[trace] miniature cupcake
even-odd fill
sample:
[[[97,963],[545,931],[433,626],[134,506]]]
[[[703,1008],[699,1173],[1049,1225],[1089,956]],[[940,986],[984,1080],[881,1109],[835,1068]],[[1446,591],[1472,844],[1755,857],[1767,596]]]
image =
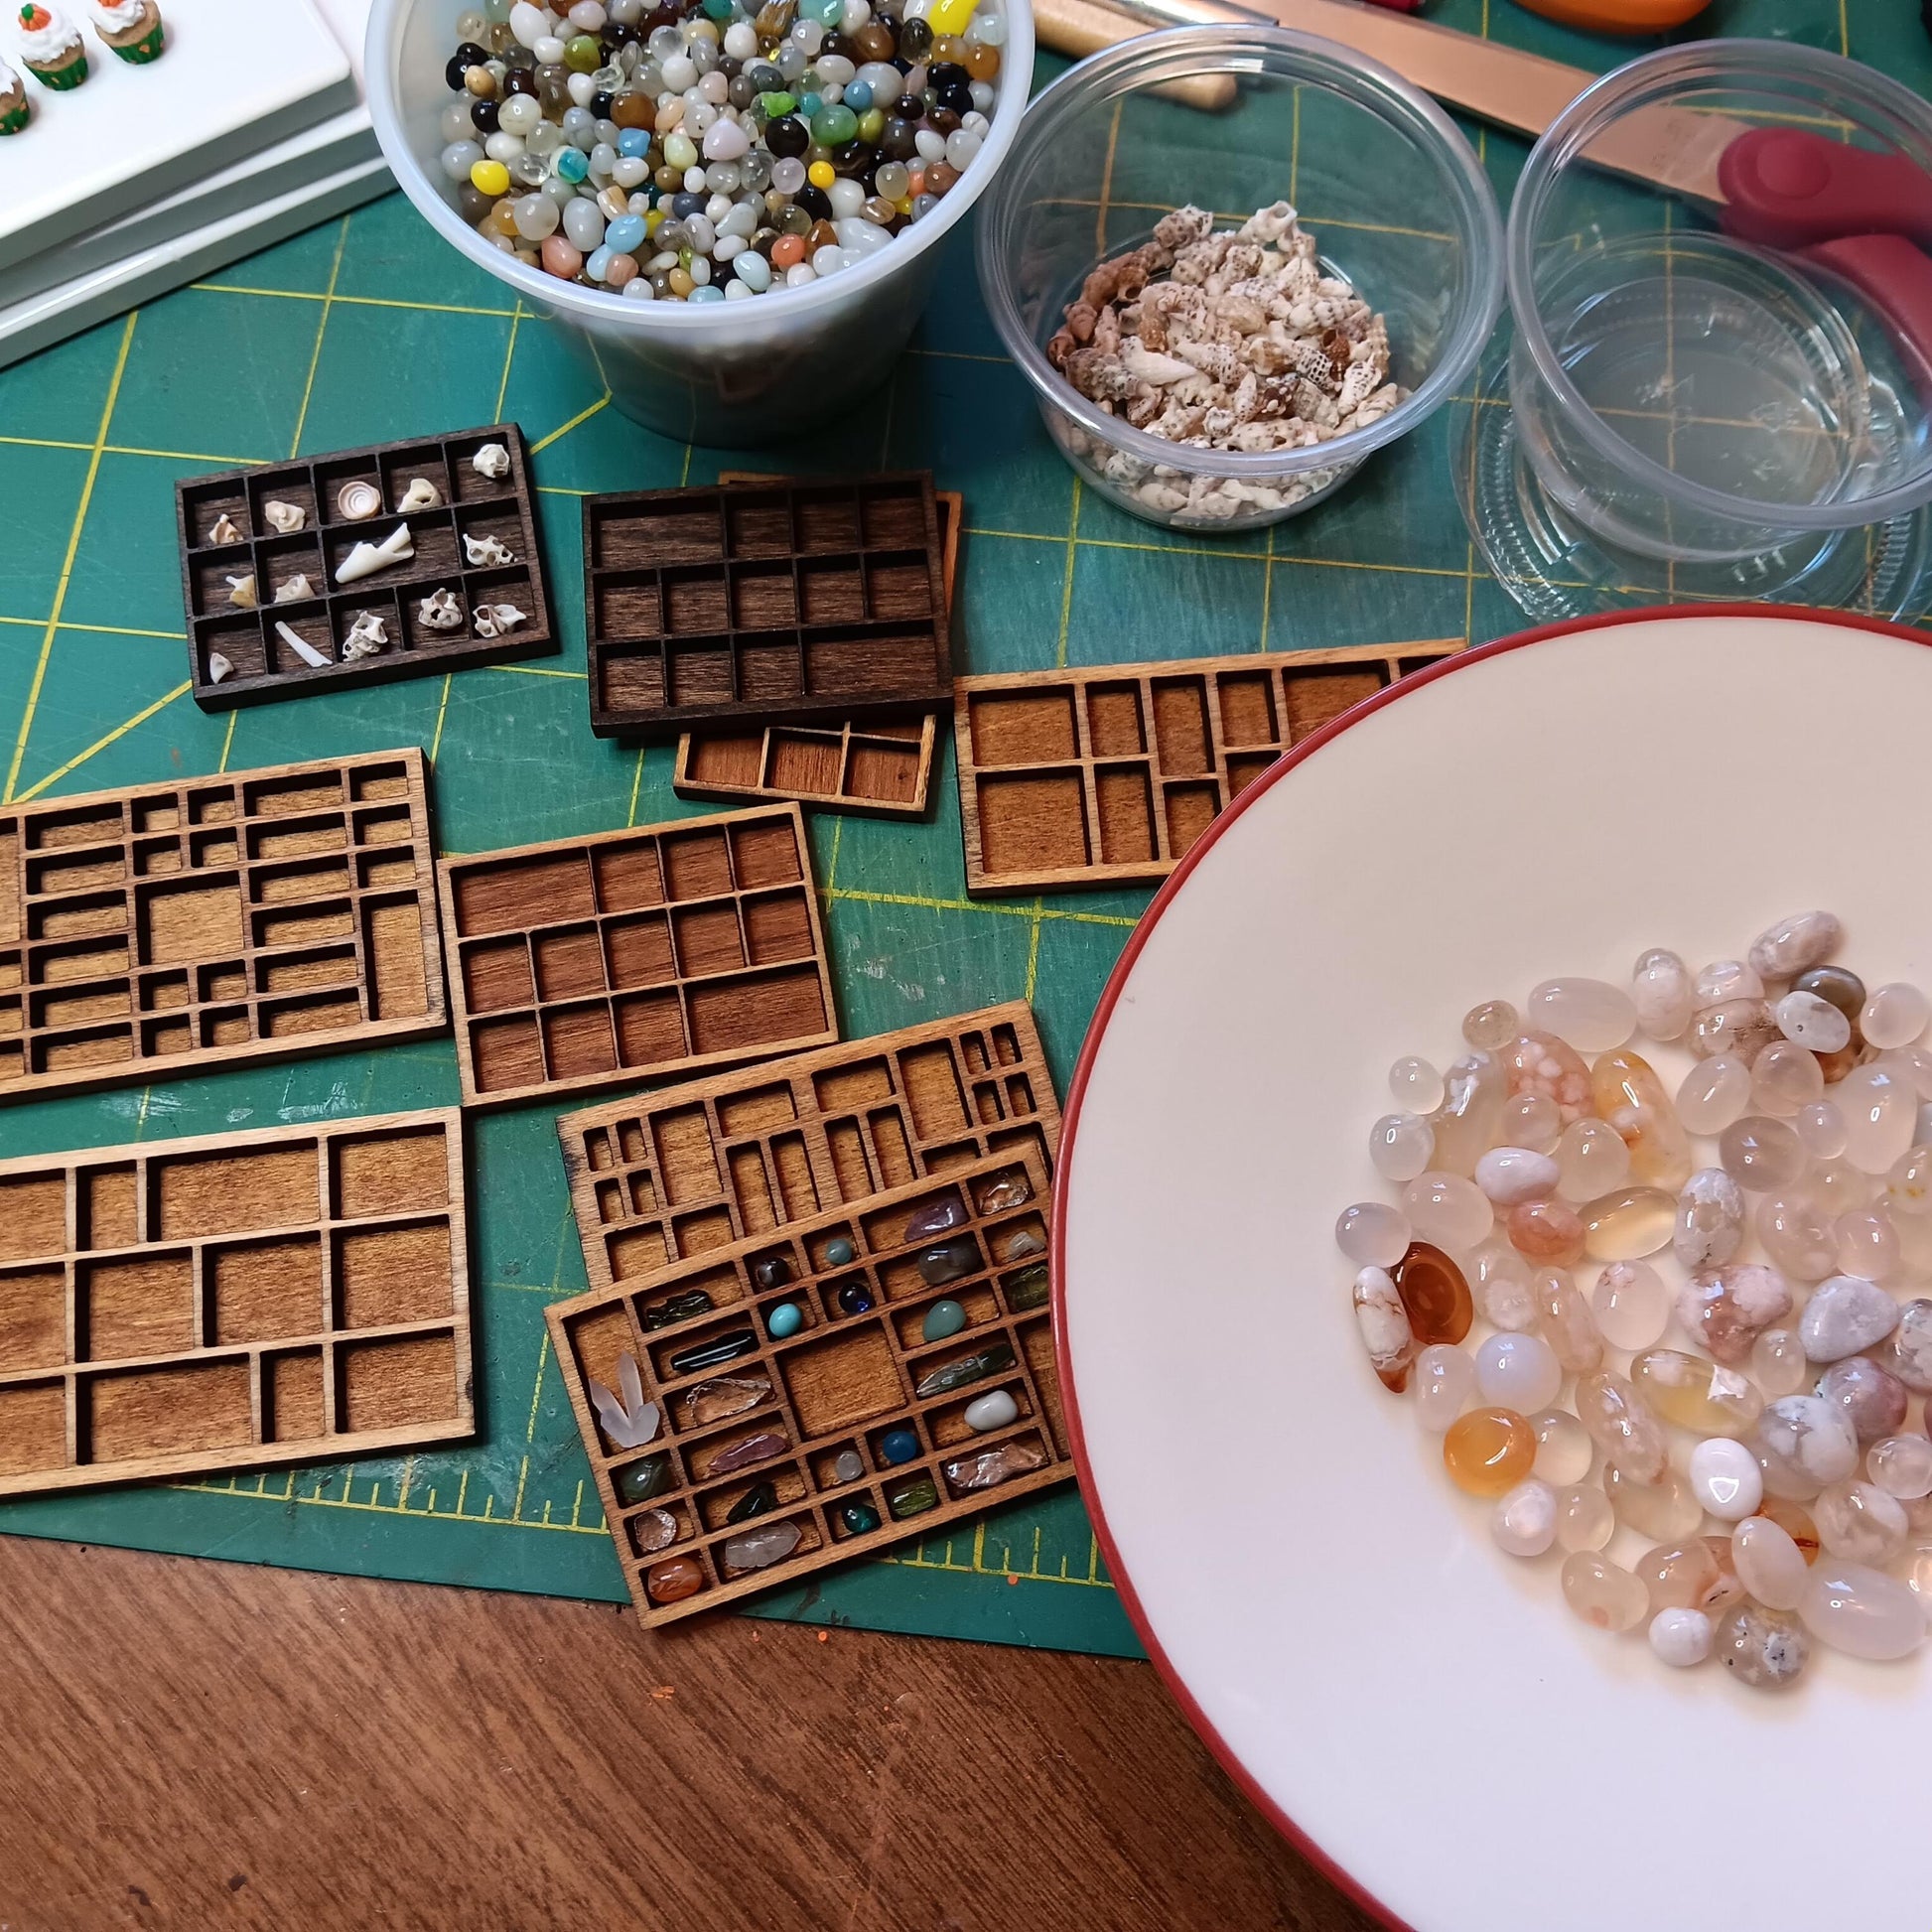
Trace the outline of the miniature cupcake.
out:
[[[144,65],[156,59],[163,50],[165,31],[161,14],[154,0],[92,0],[96,34],[122,60],[131,64]]]
[[[18,10],[22,54],[28,70],[45,85],[56,90],[69,90],[81,84],[88,75],[88,60],[80,33],[58,9],[30,2]]]
[[[4,59],[0,57],[0,137],[17,133],[28,124],[31,112],[23,80]]]

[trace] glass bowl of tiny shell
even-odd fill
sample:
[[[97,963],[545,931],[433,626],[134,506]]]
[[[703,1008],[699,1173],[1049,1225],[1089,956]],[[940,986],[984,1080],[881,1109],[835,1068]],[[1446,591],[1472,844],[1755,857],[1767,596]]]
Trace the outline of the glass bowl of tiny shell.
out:
[[[1503,233],[1495,197],[1469,144],[1436,104],[1383,66],[1312,35],[1260,27],[1203,27],[1149,33],[1078,64],[1032,102],[1012,152],[984,198],[977,240],[981,287],[1006,347],[1033,385],[1048,434],[1086,482],[1132,514],[1170,527],[1234,531],[1269,524],[1310,508],[1339,488],[1369,455],[1411,433],[1457,390],[1492,331],[1502,299]],[[1217,230],[1281,202],[1291,203],[1316,243],[1320,271],[1347,282],[1386,323],[1399,401],[1373,422],[1309,447],[1252,454],[1190,446],[1146,434],[1081,393],[1048,361],[1046,348],[1093,268],[1149,241],[1162,218],[1186,203],[1214,211]]]

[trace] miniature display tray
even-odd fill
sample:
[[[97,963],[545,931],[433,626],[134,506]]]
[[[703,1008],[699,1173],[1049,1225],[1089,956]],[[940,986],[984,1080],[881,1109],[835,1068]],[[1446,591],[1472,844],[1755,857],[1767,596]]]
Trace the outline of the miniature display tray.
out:
[[[649,1279],[667,1266],[925,1176],[943,1176],[996,1153],[1034,1152],[1050,1173],[1060,1137],[1058,1104],[1032,1009],[1016,1001],[561,1116],[557,1125],[589,1281],[599,1289]]]
[[[955,733],[968,893],[974,895],[1154,883],[1165,877],[1240,790],[1294,744],[1401,676],[1463,647],[1462,638],[1397,644],[1121,664],[960,679],[955,692]]]
[[[583,503],[589,683],[593,732],[604,736],[927,710],[946,702],[953,681],[939,528],[930,475],[910,473],[804,482],[787,479],[590,497]]]
[[[425,758],[417,748],[360,757],[272,767],[0,807],[0,1099],[95,1086],[211,1066],[441,1033],[448,1022],[434,890]]]
[[[795,803],[442,860],[438,881],[449,950],[462,1090],[469,1105],[498,1105],[682,1073],[837,1039],[833,992],[802,816]]]
[[[517,424],[506,423],[440,438],[415,439],[273,466],[183,480],[176,488],[193,696],[204,709],[220,710],[326,689],[348,689],[557,652],[559,643],[546,590],[524,442]],[[302,661],[275,632],[279,621],[334,660],[357,616],[367,610],[384,619],[391,641],[372,656],[315,667]],[[334,573],[358,542],[380,543],[404,522],[411,533],[415,556],[343,587]],[[478,602],[516,604],[529,621],[505,635],[484,639],[473,631]],[[374,485],[385,507],[373,518],[350,522],[338,510],[338,492],[354,481]],[[418,606],[438,588],[455,591],[463,614],[461,627],[442,631],[423,624]],[[509,565],[477,567],[466,564],[463,538],[494,536],[516,559]],[[272,499],[295,503],[307,513],[304,530],[281,536],[266,522],[262,506]],[[443,499],[440,507],[400,514],[392,508],[417,477],[428,479]],[[510,453],[511,469],[503,479],[489,479],[473,468],[478,449],[498,442]],[[255,575],[259,608],[238,610],[227,603],[228,579],[248,572]],[[315,598],[276,605],[275,586],[301,572],[324,591]],[[209,535],[223,513],[244,533],[244,542],[214,546]],[[213,651],[227,657],[234,671],[216,683],[207,671]]]
[[[452,1109],[20,1159],[0,1163],[0,1496],[362,1453],[464,1438],[475,1432],[461,1115]]]
[[[673,786],[680,796],[728,801],[794,798],[806,804],[879,816],[921,816],[927,806],[937,727],[936,712],[915,721],[881,720],[857,725],[849,718],[816,725],[769,726],[749,732],[686,732],[678,741]],[[963,505],[958,492],[935,491],[942,546],[942,579],[949,621],[954,611],[956,570]],[[723,473],[720,483],[765,481],[743,473]]]
[[[719,1250],[660,1274],[645,1288],[593,1294],[549,1307],[546,1319],[634,1604],[647,1625],[667,1623],[934,1529],[1072,1475],[1047,1307],[1013,1307],[1012,1281],[1043,1264],[1049,1201],[1047,1168],[1035,1149],[1001,1154]],[[624,1354],[638,1366],[645,1400],[659,1407],[658,1432],[641,1448],[621,1449],[601,1430],[587,1392],[590,1377],[616,1391]],[[732,1536],[790,1521],[802,1532],[795,1552],[777,1563],[732,1575],[722,1552]],[[947,1472],[956,1459],[1021,1442],[1042,1453],[1041,1465],[986,1487],[969,1487]],[[771,1399],[721,1420],[698,1423],[693,1400],[706,1383],[764,1375]],[[917,1396],[914,1383],[942,1365],[1004,1340],[1013,1364],[946,1392]],[[652,1602],[645,1580],[655,1566],[679,1557],[697,1560],[705,1586],[676,1602]],[[946,1232],[907,1244],[903,1233],[911,1213],[949,1194],[961,1200],[970,1218]],[[755,1336],[756,1349],[718,1365],[679,1372],[671,1358],[738,1331]],[[928,1249],[957,1242],[974,1245],[973,1266],[959,1278],[927,1286],[917,1260]],[[768,1458],[711,1477],[710,1462],[742,1441],[773,1429],[787,1442]],[[998,1389],[1014,1397],[1018,1419],[980,1435],[963,1418],[968,1404]],[[671,1458],[667,1482],[644,1500],[628,1502],[619,1488],[625,1471],[660,1454]],[[945,1340],[923,1341],[922,1317],[941,1299],[961,1304],[968,1325]],[[660,1509],[677,1521],[675,1542],[640,1552],[632,1525]],[[921,1475],[934,1484],[935,1505],[896,1517],[891,1499]],[[667,1297],[702,1291],[711,1310],[650,1327]],[[736,1524],[726,1515],[758,1483],[776,1491],[773,1508]],[[788,1301],[802,1311],[803,1327],[782,1341],[767,1334],[770,1309]],[[888,1462],[881,1441],[893,1429],[912,1431],[918,1451],[900,1463]],[[790,1279],[768,1290],[756,1287],[754,1269],[769,1259],[782,1261]],[[847,1284],[864,1283],[872,1308],[849,1314],[834,1298]],[[1026,1197],[1015,1206],[987,1209],[989,1190],[1024,1181]],[[854,1531],[838,1512],[853,1502],[871,1506],[879,1525]],[[841,1482],[833,1464],[845,1452],[858,1455],[864,1473]],[[833,1263],[827,1246],[844,1238],[855,1258]],[[1022,1235],[1037,1246],[1007,1260],[1006,1245]]]

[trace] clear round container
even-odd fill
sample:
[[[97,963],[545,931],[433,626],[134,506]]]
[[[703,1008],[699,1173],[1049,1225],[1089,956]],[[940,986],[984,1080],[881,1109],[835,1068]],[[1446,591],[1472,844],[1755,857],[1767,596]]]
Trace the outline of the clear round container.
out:
[[[1036,97],[981,211],[977,244],[982,291],[1007,350],[1032,383],[1048,433],[1086,482],[1132,514],[1172,527],[1229,531],[1257,527],[1308,509],[1337,488],[1371,453],[1409,433],[1452,394],[1474,363],[1501,308],[1502,226],[1493,193],[1470,146],[1436,103],[1380,64],[1315,36],[1259,26],[1168,30],[1132,39],[1077,65]],[[1161,216],[1188,202],[1215,211],[1217,227],[1238,227],[1255,209],[1288,200],[1316,240],[1322,272],[1345,279],[1387,321],[1393,377],[1407,393],[1385,416],[1314,446],[1277,452],[1232,453],[1170,442],[1134,428],[1080,393],[1047,360],[1044,349],[1090,270],[1149,239]],[[1176,83],[1222,87],[1228,104],[1211,111],[1174,95]]]
[[[1514,333],[1508,364],[1514,436],[1523,459],[1558,510],[1615,553],[1714,571],[1679,588],[1767,595],[1808,575],[1843,534],[1904,517],[1932,499],[1928,401],[1885,323],[1851,282],[1797,245],[1769,246],[1726,230],[1739,224],[1718,182],[1725,148],[1752,130],[1793,130],[1932,170],[1932,105],[1871,68],[1806,47],[1767,41],[1725,41],[1675,47],[1638,59],[1587,88],[1548,129],[1526,163],[1509,214],[1506,274]],[[1613,172],[1639,154],[1680,184],[1673,189]],[[1524,511],[1504,484],[1492,513],[1506,523]]]
[[[461,217],[441,169],[440,112],[452,97],[443,73],[456,43],[455,22],[476,0],[373,0],[366,46],[367,94],[375,132],[398,183],[438,236],[513,292],[584,358],[623,412],[663,436],[710,446],[743,447],[812,428],[837,417],[884,380],[923,312],[937,272],[940,247],[1005,164],[1024,117],[1034,67],[1034,32],[1029,0],[992,0],[1009,25],[990,130],[981,151],[932,212],[866,261],[806,287],[723,304],[644,303],[560,280],[499,250]],[[440,256],[425,236],[422,265],[425,292],[433,295]]]

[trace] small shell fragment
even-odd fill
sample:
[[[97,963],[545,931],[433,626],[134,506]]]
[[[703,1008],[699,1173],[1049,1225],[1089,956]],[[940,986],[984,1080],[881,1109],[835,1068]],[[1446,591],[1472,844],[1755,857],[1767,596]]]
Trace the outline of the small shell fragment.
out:
[[[357,543],[336,571],[334,580],[341,586],[372,575],[414,556],[413,540],[405,523],[400,526],[378,545],[365,542]]]
[[[528,621],[527,615],[511,604],[481,605],[475,613],[475,630],[480,637],[489,638],[505,634]]]
[[[516,562],[514,554],[498,537],[487,535],[479,537],[466,534],[464,540],[468,561],[473,566],[499,566]]]
[[[341,651],[342,660],[346,663],[379,653],[390,642],[386,624],[375,612],[364,611],[356,615],[344,640]]]
[[[440,588],[419,603],[419,620],[426,627],[442,630],[458,628],[463,620],[461,605],[454,592],[446,588]]]
[[[241,575],[226,577],[228,587],[226,602],[233,607],[241,609],[256,609],[259,601],[256,576],[252,571]]]
[[[479,449],[472,460],[475,471],[485,478],[499,480],[507,475],[511,467],[511,459],[507,447],[500,443],[488,443]]]
[[[223,513],[217,519],[209,531],[208,542],[214,545],[224,545],[245,541],[244,534],[228,514]]]
[[[339,512],[345,520],[366,520],[379,514],[382,508],[381,495],[374,485],[362,481],[352,481],[344,484],[338,493],[337,502]]]
[[[302,506],[273,498],[263,504],[263,515],[269,525],[279,534],[293,534],[301,531],[307,526],[307,513]]]
[[[275,586],[274,602],[280,604],[306,600],[315,597],[317,593],[306,573],[298,573]]]
[[[400,514],[440,507],[442,496],[436,485],[427,479],[419,477],[410,480],[406,489],[395,506]]]
[[[286,622],[278,621],[275,626],[278,635],[301,660],[312,667],[321,668],[329,666],[332,660],[308,642]]]
[[[219,652],[210,652],[207,661],[207,673],[209,682],[218,684],[233,673],[233,664],[226,656]]]

